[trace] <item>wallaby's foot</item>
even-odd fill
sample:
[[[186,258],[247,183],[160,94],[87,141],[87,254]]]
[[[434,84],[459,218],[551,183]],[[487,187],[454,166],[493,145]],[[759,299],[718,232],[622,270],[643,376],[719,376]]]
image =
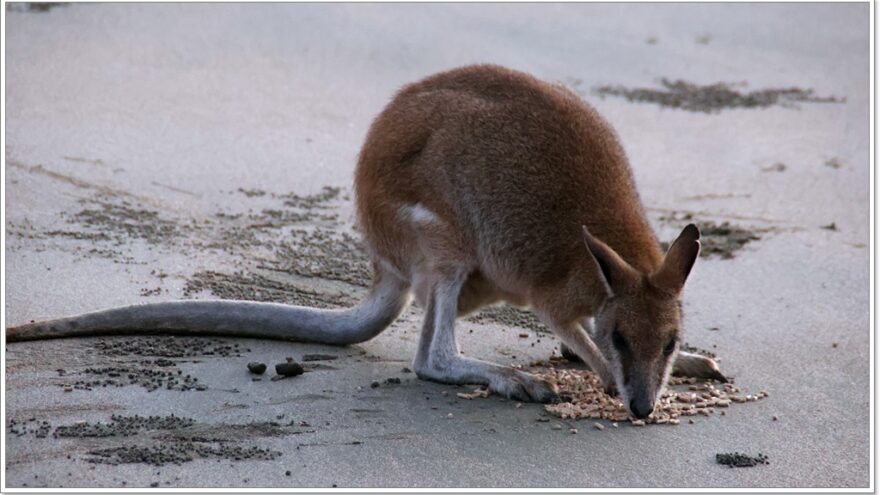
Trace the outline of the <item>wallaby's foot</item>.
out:
[[[489,385],[490,390],[497,394],[512,400],[516,400],[524,402],[555,403],[559,401],[558,390],[546,381],[528,373],[512,369],[513,373],[508,377],[500,377],[491,381]]]
[[[414,370],[419,378],[443,383],[456,384],[475,384],[487,386],[492,392],[508,399],[526,402],[551,403],[560,401],[557,390],[548,382],[529,373],[475,359],[458,356],[444,363],[437,363],[433,365],[414,363]]]
[[[728,380],[721,372],[716,362],[712,359],[702,355],[686,352],[679,352],[673,367],[672,375],[677,376],[681,376],[716,380],[725,384]]]

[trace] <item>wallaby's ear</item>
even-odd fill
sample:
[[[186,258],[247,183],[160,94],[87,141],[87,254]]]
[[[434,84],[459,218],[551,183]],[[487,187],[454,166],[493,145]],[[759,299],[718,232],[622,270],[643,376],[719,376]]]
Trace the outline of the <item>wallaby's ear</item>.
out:
[[[613,295],[628,286],[638,281],[638,273],[610,247],[603,242],[592,236],[586,226],[583,226],[583,235],[587,250],[591,255],[597,266],[600,275],[608,291],[609,295]]]
[[[690,272],[699,254],[701,245],[699,240],[700,236],[699,229],[693,224],[688,224],[669,248],[661,266],[651,277],[653,284],[662,289],[676,294],[681,291]]]

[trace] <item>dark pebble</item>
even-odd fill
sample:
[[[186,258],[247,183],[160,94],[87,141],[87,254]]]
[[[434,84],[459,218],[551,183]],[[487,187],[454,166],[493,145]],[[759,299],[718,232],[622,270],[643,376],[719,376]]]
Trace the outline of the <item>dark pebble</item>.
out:
[[[258,363],[248,363],[248,370],[252,373],[259,375],[261,375],[266,372],[266,363]]]
[[[298,363],[291,360],[286,363],[280,363],[275,365],[276,373],[279,375],[290,377],[299,375],[303,373],[304,371],[303,367]]]
[[[370,385],[371,388],[378,388],[380,385],[381,384],[377,381],[373,381]]]

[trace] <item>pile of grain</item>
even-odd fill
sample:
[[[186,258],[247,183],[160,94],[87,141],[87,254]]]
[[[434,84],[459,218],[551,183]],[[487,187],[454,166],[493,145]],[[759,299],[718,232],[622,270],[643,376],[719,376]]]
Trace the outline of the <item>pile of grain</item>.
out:
[[[539,370],[532,370],[536,375],[556,385],[564,402],[544,406],[547,412],[565,419],[605,419],[613,422],[622,421],[631,421],[634,425],[655,424],[679,424],[681,416],[710,416],[719,408],[728,408],[735,403],[742,403],[760,400],[770,395],[763,391],[756,394],[743,394],[739,388],[730,383],[721,384],[717,387],[713,382],[700,380],[693,378],[671,378],[669,384],[651,416],[644,420],[640,420],[630,417],[621,401],[604,393],[603,388],[597,375],[590,371],[569,369],[548,368]]]

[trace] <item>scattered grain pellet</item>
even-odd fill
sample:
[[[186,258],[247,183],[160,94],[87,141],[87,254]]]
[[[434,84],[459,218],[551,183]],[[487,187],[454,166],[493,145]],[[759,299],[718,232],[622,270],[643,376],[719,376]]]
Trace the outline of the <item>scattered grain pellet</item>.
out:
[[[640,426],[645,426],[645,421],[641,420],[634,420],[631,422],[633,426],[637,426],[642,427]]]
[[[601,431],[604,430],[604,426],[600,423],[594,423],[594,428]]]
[[[451,412],[446,415],[447,420],[448,419],[452,419],[454,416],[452,412],[451,414]]]
[[[519,338],[528,338],[529,336],[529,334],[527,333],[520,333],[518,334]]]
[[[562,429],[562,425],[557,423],[551,426],[551,429],[556,430],[560,430]]]
[[[576,434],[578,433],[578,429],[576,428],[570,428],[569,432],[572,434]]]

